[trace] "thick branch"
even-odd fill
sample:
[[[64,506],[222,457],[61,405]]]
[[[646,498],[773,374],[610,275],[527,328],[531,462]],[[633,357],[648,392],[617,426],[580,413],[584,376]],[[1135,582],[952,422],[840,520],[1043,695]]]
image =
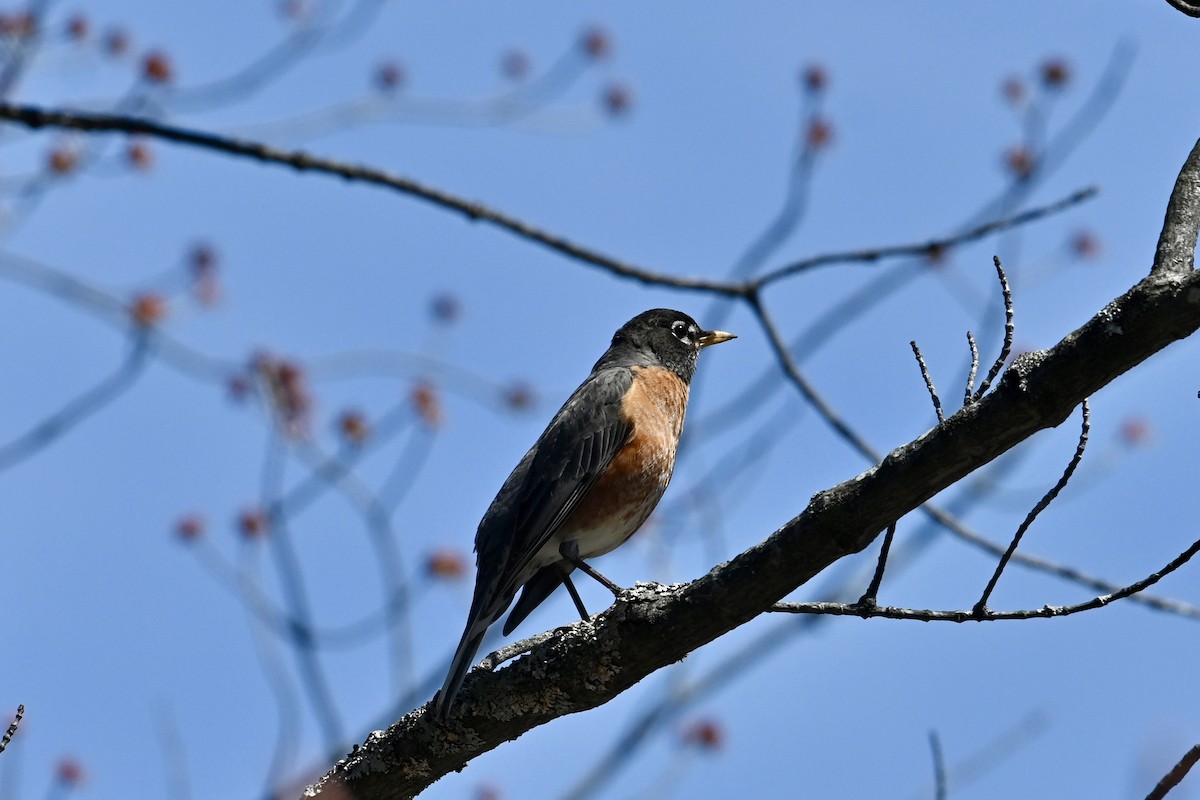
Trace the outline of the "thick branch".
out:
[[[860,550],[892,522],[1040,430],[1061,424],[1081,401],[1162,348],[1200,329],[1200,275],[1157,270],[1051,349],[1018,357],[994,391],[915,441],[893,451],[876,468],[813,497],[808,508],[761,543],[688,585],[668,587],[638,585],[601,616],[567,627],[504,670],[473,672],[464,684],[460,709],[448,726],[435,725],[420,708],[401,719],[385,732],[377,732],[309,792],[316,796],[342,786],[358,797],[410,798],[446,773],[463,767],[470,759],[557,717],[601,705],[650,674],[759,615],[835,561]],[[1195,246],[1194,238],[1160,250],[1160,258],[1178,258],[1178,248]],[[1200,163],[1180,177],[1190,179]]]

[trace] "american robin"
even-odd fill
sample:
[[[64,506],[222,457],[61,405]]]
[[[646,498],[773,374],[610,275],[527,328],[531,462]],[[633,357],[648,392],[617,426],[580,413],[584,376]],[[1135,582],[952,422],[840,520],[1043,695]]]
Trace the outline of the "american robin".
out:
[[[583,561],[606,554],[626,541],[644,522],[660,500],[671,478],[692,378],[700,349],[736,337],[724,331],[704,331],[689,315],[670,309],[652,309],[633,318],[614,333],[611,345],[512,472],[483,517],[476,534],[477,578],[467,623],[444,684],[433,704],[433,716],[444,721],[489,626],[503,614],[520,588],[522,592],[502,631],[506,636],[560,585],[565,584],[582,618],[589,618],[569,575],[576,567],[619,595],[621,589]]]

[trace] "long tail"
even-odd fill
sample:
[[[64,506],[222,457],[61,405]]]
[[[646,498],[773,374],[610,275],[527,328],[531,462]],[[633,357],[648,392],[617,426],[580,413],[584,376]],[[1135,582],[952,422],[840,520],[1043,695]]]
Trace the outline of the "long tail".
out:
[[[451,663],[450,669],[442,688],[434,699],[432,714],[435,719],[441,722],[446,720],[455,698],[471,666],[491,621],[471,613],[457,649]]]

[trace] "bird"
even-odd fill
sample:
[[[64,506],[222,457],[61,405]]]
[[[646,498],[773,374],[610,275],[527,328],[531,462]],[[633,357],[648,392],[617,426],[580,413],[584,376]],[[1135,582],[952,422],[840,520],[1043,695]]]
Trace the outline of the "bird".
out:
[[[505,613],[520,589],[520,595],[502,630],[506,636],[560,585],[565,585],[582,619],[590,618],[570,577],[577,568],[619,596],[622,589],[584,561],[608,553],[629,539],[643,524],[661,499],[671,478],[686,411],[690,385],[701,349],[736,338],[733,333],[702,329],[692,317],[680,311],[660,308],[642,312],[620,327],[584,382],[572,393],[503,484],[478,526],[475,539],[476,583],[467,622],[444,683],[432,704],[433,719],[445,722],[488,628]]]

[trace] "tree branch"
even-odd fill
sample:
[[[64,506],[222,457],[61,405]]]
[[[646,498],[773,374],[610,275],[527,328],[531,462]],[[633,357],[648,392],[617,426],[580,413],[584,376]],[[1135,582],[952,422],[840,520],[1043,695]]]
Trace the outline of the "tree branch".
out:
[[[748,288],[742,283],[682,277],[656,272],[612,257],[541,229],[520,219],[482,204],[424,184],[410,178],[375,168],[312,155],[304,151],[280,149],[261,143],[163,124],[152,120],[124,115],[48,109],[34,106],[0,102],[0,119],[19,123],[33,129],[58,128],[94,133],[112,132],[141,135],[268,163],[288,166],[298,171],[319,173],[387,188],[431,203],[444,209],[462,214],[472,221],[486,222],[588,264],[600,267],[616,275],[645,283],[732,296],[743,296]]]

